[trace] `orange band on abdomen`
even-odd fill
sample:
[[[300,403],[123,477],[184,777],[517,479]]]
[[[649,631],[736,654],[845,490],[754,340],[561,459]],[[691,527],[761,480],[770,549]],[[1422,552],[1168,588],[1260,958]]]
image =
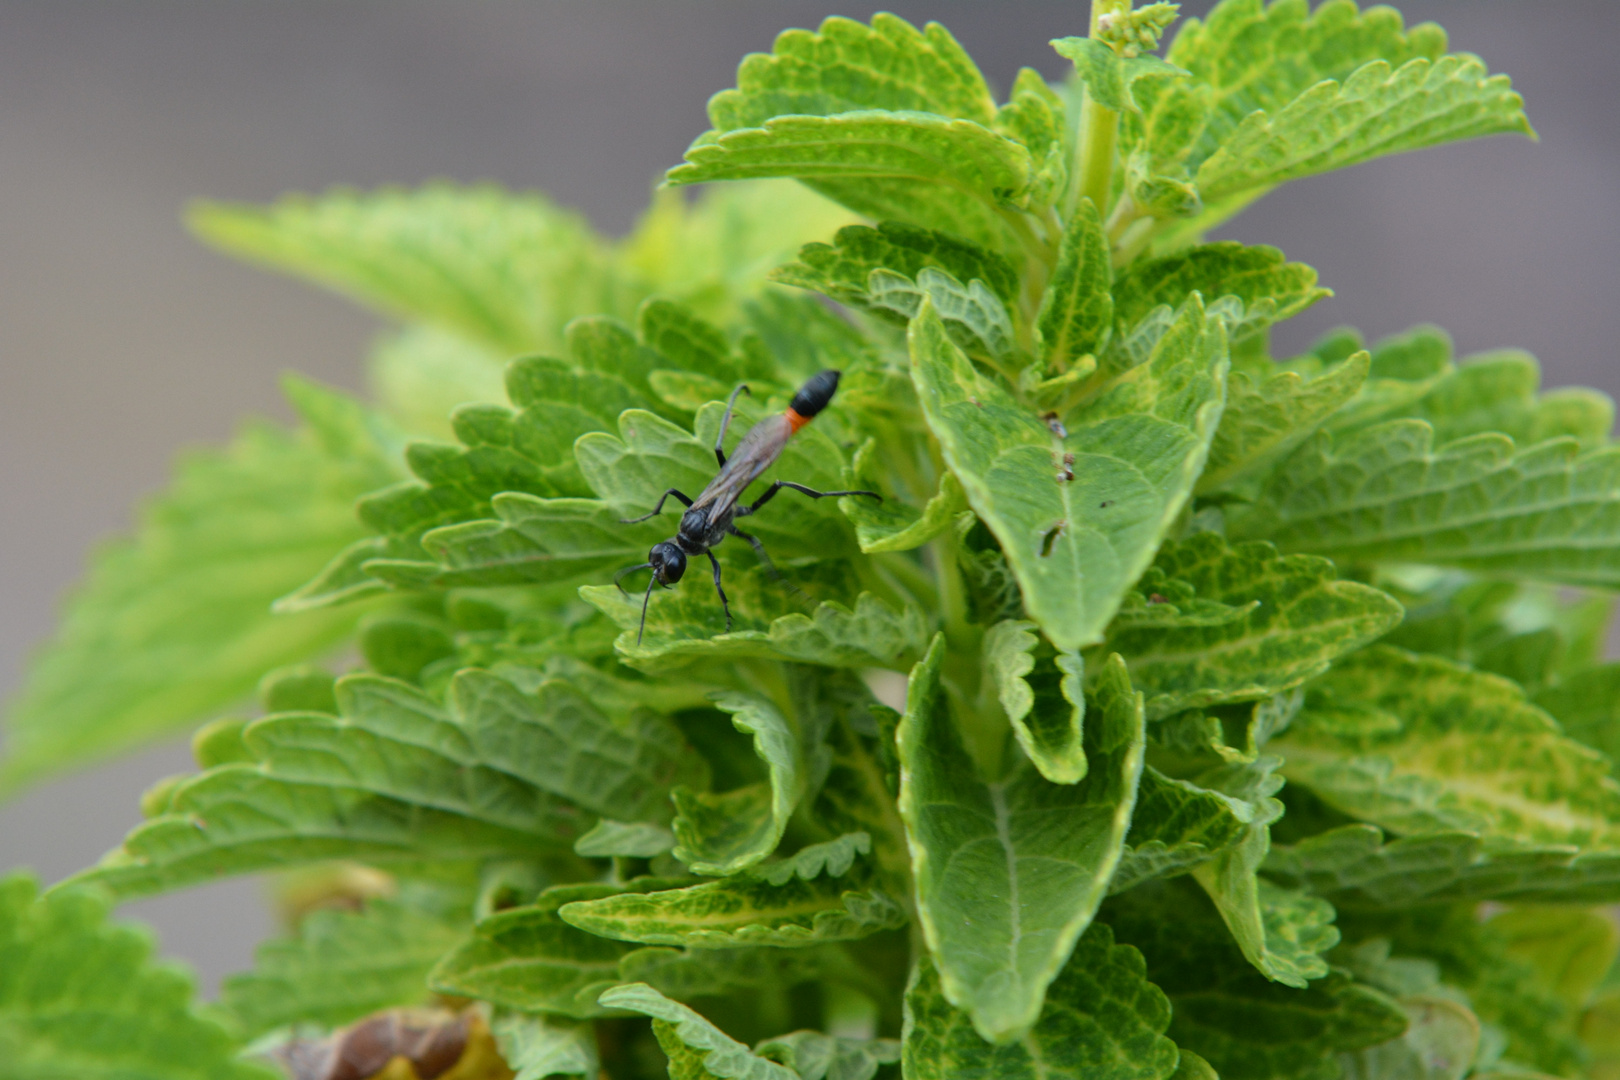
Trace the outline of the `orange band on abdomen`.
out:
[[[791,432],[795,433],[805,425],[811,422],[812,417],[806,417],[800,414],[790,407],[786,412],[786,417],[789,423]]]

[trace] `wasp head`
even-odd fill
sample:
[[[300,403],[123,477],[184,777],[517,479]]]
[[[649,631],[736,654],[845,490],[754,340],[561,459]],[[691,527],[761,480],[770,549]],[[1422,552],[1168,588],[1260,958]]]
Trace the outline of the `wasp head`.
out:
[[[687,562],[686,553],[673,541],[664,541],[653,546],[649,553],[649,563],[655,580],[662,585],[669,585],[678,582],[684,574]]]

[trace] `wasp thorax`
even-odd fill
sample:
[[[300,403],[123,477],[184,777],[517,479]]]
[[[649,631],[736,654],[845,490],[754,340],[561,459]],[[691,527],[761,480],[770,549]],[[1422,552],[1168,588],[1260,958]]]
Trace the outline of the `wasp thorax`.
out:
[[[669,585],[679,581],[685,573],[687,559],[685,553],[673,540],[657,543],[650,551],[648,560],[656,580],[661,584]]]

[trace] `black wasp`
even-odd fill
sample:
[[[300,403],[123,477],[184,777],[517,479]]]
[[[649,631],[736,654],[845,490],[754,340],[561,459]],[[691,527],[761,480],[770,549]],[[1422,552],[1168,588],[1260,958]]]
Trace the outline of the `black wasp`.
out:
[[[643,600],[638,645],[644,633],[647,608],[654,585],[670,586],[680,580],[686,569],[688,556],[707,555],[712,565],[714,584],[722,604],[728,633],[733,622],[721,580],[721,567],[711,550],[729,534],[747,541],[769,568],[770,562],[759,539],[734,527],[734,518],[755,514],[783,488],[790,488],[816,499],[832,496],[867,496],[881,501],[882,496],[872,491],[819,491],[791,481],[777,480],[751,505],[738,505],[738,500],[747,487],[778,459],[789,439],[828,405],[838,386],[840,371],[824,370],[811,378],[796,392],[787,411],[761,419],[747,433],[728,460],[722,446],[738,393],[750,392],[744,383],[731,393],[714,448],[721,469],[694,501],[676,488],[666,490],[651,513],[621,522],[632,525],[659,515],[671,495],[686,506],[675,537],[651,547],[648,562],[620,571],[615,580],[616,585],[626,575],[649,567],[653,573]]]

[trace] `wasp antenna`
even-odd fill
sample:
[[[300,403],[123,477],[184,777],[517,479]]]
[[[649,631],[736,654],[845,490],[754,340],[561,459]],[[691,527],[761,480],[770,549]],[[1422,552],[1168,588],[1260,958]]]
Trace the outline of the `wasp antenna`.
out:
[[[645,629],[645,623],[650,597],[654,587],[657,583],[657,579],[655,575],[650,582],[645,594],[641,614],[640,625],[638,631],[637,646],[641,645]]]
[[[615,574],[614,583],[621,593],[628,597],[629,595],[628,591],[624,589],[621,583],[623,578],[642,569],[651,568],[651,563],[647,562],[630,567],[622,569]]]

